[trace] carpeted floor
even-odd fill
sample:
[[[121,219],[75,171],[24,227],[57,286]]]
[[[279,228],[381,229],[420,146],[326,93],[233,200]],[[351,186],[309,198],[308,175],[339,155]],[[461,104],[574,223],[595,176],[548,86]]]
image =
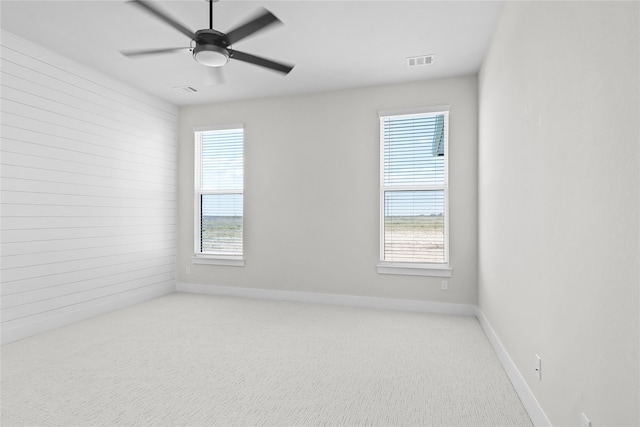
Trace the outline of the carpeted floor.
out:
[[[148,302],[7,345],[2,347],[2,425],[129,426],[164,426],[168,425],[221,426],[531,426],[530,420],[476,319],[474,318],[310,304],[174,293]]]

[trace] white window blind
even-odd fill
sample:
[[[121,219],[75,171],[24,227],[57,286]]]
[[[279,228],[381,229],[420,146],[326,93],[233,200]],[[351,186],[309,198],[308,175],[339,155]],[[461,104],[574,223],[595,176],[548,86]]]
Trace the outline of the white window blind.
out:
[[[231,259],[241,259],[243,255],[243,208],[244,164],[243,148],[244,144],[244,132],[241,126],[227,129],[196,131],[195,136],[196,143],[195,192],[196,221],[195,234],[195,253]]]
[[[447,159],[448,145],[448,111],[399,115],[380,116],[381,151],[381,261],[403,263],[448,264],[448,163]]]

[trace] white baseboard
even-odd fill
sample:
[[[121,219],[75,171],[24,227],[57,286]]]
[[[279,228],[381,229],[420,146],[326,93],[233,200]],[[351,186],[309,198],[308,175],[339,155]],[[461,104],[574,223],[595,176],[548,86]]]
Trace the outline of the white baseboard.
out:
[[[492,327],[482,312],[478,309],[477,317],[483,329],[516,391],[526,410],[533,423],[537,427],[549,427],[552,425],[520,372],[508,353]]]
[[[128,292],[114,296],[86,302],[76,306],[71,306],[45,313],[34,320],[12,326],[3,325],[1,336],[2,345],[43,333],[87,319],[156,298],[175,292],[175,286],[172,282],[164,286]]]
[[[475,316],[478,308],[474,305],[423,301],[359,296],[318,293],[237,287],[183,283],[179,282],[176,287],[176,292],[197,293],[202,294],[232,296],[239,297],[325,304],[408,311],[457,315]]]

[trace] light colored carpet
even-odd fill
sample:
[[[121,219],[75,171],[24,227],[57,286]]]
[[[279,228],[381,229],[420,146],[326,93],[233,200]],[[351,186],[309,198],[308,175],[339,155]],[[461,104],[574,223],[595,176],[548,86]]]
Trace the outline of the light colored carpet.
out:
[[[476,319],[472,318],[298,303],[193,295],[176,293],[2,347],[2,426],[66,425],[97,426],[105,425],[280,426],[531,426],[531,422]]]

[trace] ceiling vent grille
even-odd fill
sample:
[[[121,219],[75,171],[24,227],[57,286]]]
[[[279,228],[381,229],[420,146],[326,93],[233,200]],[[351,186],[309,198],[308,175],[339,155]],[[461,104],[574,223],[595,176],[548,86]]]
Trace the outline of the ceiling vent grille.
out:
[[[434,61],[434,55],[423,55],[421,56],[409,57],[405,58],[407,59],[407,67],[411,68],[416,67],[424,66],[432,64]]]
[[[198,90],[190,86],[184,86],[182,87],[174,87],[175,90],[181,93],[185,93],[189,94],[198,92]]]

